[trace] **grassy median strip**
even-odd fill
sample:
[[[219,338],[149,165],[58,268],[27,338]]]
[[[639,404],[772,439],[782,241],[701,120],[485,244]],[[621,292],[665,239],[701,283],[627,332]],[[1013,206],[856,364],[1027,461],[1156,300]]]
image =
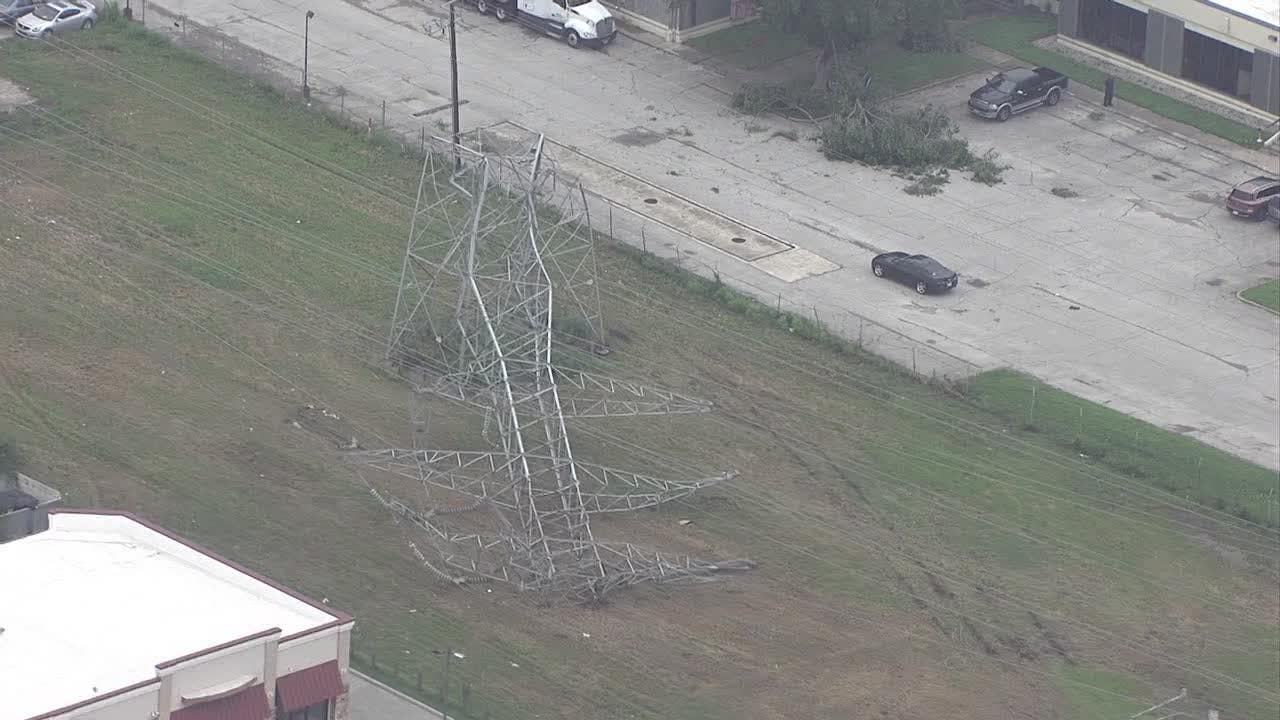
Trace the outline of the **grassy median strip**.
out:
[[[1271,280],[1241,292],[1241,296],[1247,300],[1270,310],[1280,315],[1280,280]]]
[[[972,393],[979,406],[997,413],[1023,432],[1041,434],[1063,450],[1067,450],[1098,466],[1119,473],[1135,481],[1152,484],[1178,496],[1193,497],[1196,501],[1273,528],[1280,522],[1276,502],[1277,474],[1186,436],[1170,432],[1111,409],[1039,383],[1025,375],[1011,371],[996,371],[982,374],[974,381]]]
[[[1073,81],[1101,90],[1107,74],[1093,67],[1073,60],[1064,55],[1037,46],[1033,42],[1056,32],[1056,18],[1052,16],[993,16],[976,19],[966,24],[963,33],[968,39],[1000,51],[1035,66],[1049,66],[1066,74]],[[1165,117],[1248,147],[1256,147],[1257,130],[1149,89],[1123,80],[1117,80],[1115,93],[1117,97]]]
[[[713,400],[714,415],[574,424],[575,454],[590,461],[681,480],[736,467],[739,479],[662,511],[597,521],[597,536],[710,558],[750,556],[760,569],[718,585],[635,589],[605,608],[547,607],[503,587],[442,588],[405,547],[408,538],[338,457],[335,435],[314,431],[319,416],[371,448],[408,444],[408,389],[380,364],[421,162],[387,142],[375,142],[136,27],[106,23],[62,42],[0,44],[0,75],[29,87],[38,103],[0,118],[0,345],[0,436],[14,436],[35,475],[63,489],[71,503],[133,510],[357,616],[356,650],[369,667],[426,697],[438,697],[443,667],[433,650],[455,647],[467,656],[449,669],[450,702],[470,718],[662,718],[668,720],[859,717],[910,686],[920,716],[1062,716],[1086,685],[1104,693],[1108,712],[1133,714],[1167,682],[1161,663],[1111,642],[1119,637],[1221,673],[1244,667],[1266,692],[1279,693],[1275,624],[1239,598],[1268,598],[1276,572],[1264,537],[1212,508],[1189,530],[1184,500],[1097,481],[1095,465],[1066,455],[1046,407],[1041,433],[1023,432],[999,402],[1019,403],[1016,377],[996,391],[980,377],[974,398],[919,382],[834,340],[821,326],[768,308],[714,281],[606,241],[598,247],[599,286],[614,352],[595,361],[606,373]],[[431,408],[431,442],[438,448],[483,448],[482,420],[443,402]],[[1237,717],[1266,717],[1275,708],[1240,688],[1195,681]],[[1196,634],[1146,633],[1191,614]]]

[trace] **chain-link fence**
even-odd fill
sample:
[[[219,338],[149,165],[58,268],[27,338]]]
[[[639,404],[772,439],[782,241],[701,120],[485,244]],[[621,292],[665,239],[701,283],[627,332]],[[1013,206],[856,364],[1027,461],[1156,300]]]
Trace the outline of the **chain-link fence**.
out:
[[[890,362],[923,380],[962,385],[984,368],[939,346],[935,341],[918,340],[849,308],[829,302],[816,303],[796,293],[769,290],[752,284],[732,269],[737,260],[723,255],[679,229],[604,195],[599,188],[582,187],[596,233],[667,261],[680,269],[729,286],[779,315],[794,331],[813,339],[838,340]],[[168,35],[176,44],[190,49],[287,94],[299,94],[302,80],[300,70],[244,45],[218,31],[152,7],[145,10],[147,26]],[[393,137],[406,151],[424,153],[443,142],[438,136],[448,127],[442,122],[407,121],[397,106],[388,120],[388,99],[365,97],[341,86],[324,87],[312,73],[313,98],[342,122],[381,137]],[[504,147],[500,139],[482,131],[472,131],[463,140],[466,145],[483,151],[498,152]],[[553,179],[553,183],[578,183],[571,177]]]
[[[1138,492],[1172,508],[1182,508],[1192,516],[1211,515],[1247,530],[1258,525],[1272,533],[1280,524],[1280,499],[1274,472],[1189,436],[1152,425],[1123,412],[1081,398],[1020,373],[1002,370],[984,375],[973,384],[967,397],[981,408],[1001,418],[1022,437],[1048,440],[1054,448],[1070,448],[1075,458],[1107,478],[1106,486],[1095,491]],[[1035,444],[1023,447],[1042,453]]]

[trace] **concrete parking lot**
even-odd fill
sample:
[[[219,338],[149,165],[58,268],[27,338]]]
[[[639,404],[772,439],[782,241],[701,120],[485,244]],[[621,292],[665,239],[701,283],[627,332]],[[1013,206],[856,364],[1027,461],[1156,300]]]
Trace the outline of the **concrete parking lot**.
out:
[[[996,351],[1003,360],[1081,395],[1120,406],[1145,407],[1169,427],[1200,436],[1274,466],[1277,431],[1277,322],[1274,316],[1239,302],[1235,293],[1279,272],[1280,234],[1273,224],[1233,218],[1222,205],[1231,184],[1255,175],[1276,172],[1275,161],[1258,158],[1258,167],[1236,158],[1240,151],[1208,138],[1182,135],[1070,96],[1057,107],[1034,110],[1002,124],[968,115],[964,107],[967,92],[983,80],[979,75],[931,88],[911,99],[945,107],[975,145],[996,148],[1010,165],[1005,183],[990,190],[955,181],[933,204],[936,219],[966,231],[927,233],[928,248],[965,269],[966,275],[987,284],[944,300],[947,332]]]
[[[1104,111],[1077,97],[999,125],[968,117],[962,105],[977,76],[935,86],[912,99],[944,106],[978,147],[996,147],[1011,166],[1004,184],[987,188],[956,176],[940,196],[915,198],[901,192],[905,181],[884,171],[825,160],[817,153],[812,128],[775,119],[742,117],[727,109],[726,79],[641,36],[624,37],[606,52],[578,51],[463,8],[459,36],[464,122],[467,128],[510,122],[542,132],[608,177],[616,170],[796,250],[797,261],[745,259],[723,250],[725,239],[690,236],[691,266],[774,301],[818,314],[837,329],[855,334],[854,312],[976,368],[1011,365],[1076,393],[1277,468],[1278,331],[1275,317],[1236,300],[1233,293],[1280,269],[1275,227],[1238,221],[1224,214],[1219,202],[1230,183],[1256,173],[1261,159],[1181,128],[1197,141],[1188,143],[1158,125]],[[448,48],[439,33],[442,5],[314,0],[309,76],[318,101],[337,105],[337,86],[345,87],[344,106],[358,117],[378,119],[385,99],[390,127],[413,135],[447,117]],[[302,63],[302,6],[278,0],[163,0],[149,5],[147,24],[176,33],[174,16],[260,56],[262,66],[295,82]],[[879,248],[933,253],[969,280],[950,297],[924,298],[871,277],[866,264]],[[796,130],[798,142],[774,134],[774,130]],[[620,240],[641,244],[635,233],[619,232]]]

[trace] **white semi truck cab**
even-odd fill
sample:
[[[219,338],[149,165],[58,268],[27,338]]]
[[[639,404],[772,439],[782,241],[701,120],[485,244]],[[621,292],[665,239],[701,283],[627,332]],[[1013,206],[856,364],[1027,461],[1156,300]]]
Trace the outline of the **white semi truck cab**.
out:
[[[599,48],[608,45],[616,38],[617,30],[615,21],[609,10],[597,0],[472,0],[481,14],[493,13],[499,21],[515,20],[537,31],[561,39],[574,48],[582,46]]]

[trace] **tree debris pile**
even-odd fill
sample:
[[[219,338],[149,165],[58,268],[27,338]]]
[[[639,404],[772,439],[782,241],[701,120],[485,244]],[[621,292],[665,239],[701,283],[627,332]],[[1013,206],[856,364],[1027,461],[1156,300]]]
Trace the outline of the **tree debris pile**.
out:
[[[967,167],[974,158],[965,139],[956,135],[957,128],[945,112],[931,106],[912,112],[893,111],[866,104],[856,99],[854,107],[825,123],[820,137],[823,154],[830,159],[862,162],[869,165],[889,167],[905,172],[917,172],[935,168],[961,169]]]
[[[870,165],[891,168],[899,172],[933,174],[939,170],[971,170],[970,180],[991,186],[1002,182],[1001,173],[1009,166],[999,163],[998,154],[990,150],[979,157],[972,151],[966,139],[958,135],[958,128],[946,113],[939,108],[928,106],[915,111],[904,111],[885,108],[862,98],[854,98],[848,109],[831,118],[823,125],[820,139],[822,152],[828,159],[860,162]],[[933,192],[912,194],[934,194],[938,190],[932,185]]]
[[[773,113],[793,119],[818,120],[829,117],[834,109],[832,103],[833,97],[831,93],[807,87],[797,88],[774,84],[755,82],[747,82],[732,97],[730,103],[733,108],[749,115],[759,115],[765,113]]]
[[[868,72],[843,67],[835,72],[828,87],[822,89],[791,87],[761,83],[746,83],[731,99],[732,106],[743,113],[758,115],[766,112],[813,123],[819,130],[820,147],[826,158],[889,168],[903,175],[935,175],[941,170],[970,171],[970,180],[989,185],[999,184],[1005,166],[993,150],[979,156],[971,150],[967,140],[958,134],[958,127],[942,109],[930,105],[913,111],[892,108],[878,98]],[[942,179],[908,191],[912,194],[935,195],[946,181]]]

